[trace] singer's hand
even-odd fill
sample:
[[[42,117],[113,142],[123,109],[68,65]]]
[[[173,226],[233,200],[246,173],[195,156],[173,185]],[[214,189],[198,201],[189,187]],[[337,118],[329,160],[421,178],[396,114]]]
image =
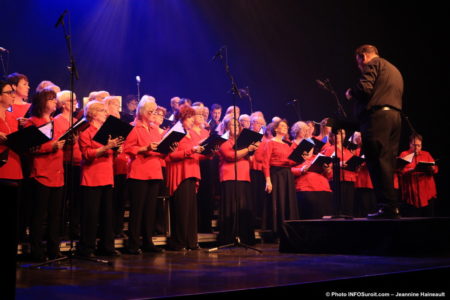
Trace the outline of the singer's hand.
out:
[[[21,118],[17,118],[18,123],[19,121],[19,126],[24,127],[28,119],[27,118],[19,117]]]
[[[65,143],[65,140],[60,140],[62,141],[54,141],[52,145],[52,148],[54,152],[58,151],[58,150],[62,149]]]
[[[272,191],[272,185],[271,181],[266,181],[265,191],[268,193],[271,193]]]
[[[169,148],[171,152],[177,151],[176,150],[178,146],[178,142],[175,142],[171,144]]]
[[[0,144],[4,144],[7,140],[7,137],[5,133],[1,132],[0,133]]]
[[[158,147],[158,143],[156,142],[152,142],[152,144],[151,142],[149,146],[148,144],[147,150],[150,151],[156,151],[157,147]]]
[[[194,153],[201,153],[204,149],[204,147],[199,145],[197,145],[193,147],[192,150]]]
[[[345,94],[347,100],[351,100],[353,98],[352,93],[352,91],[350,87],[349,90],[348,88]]]

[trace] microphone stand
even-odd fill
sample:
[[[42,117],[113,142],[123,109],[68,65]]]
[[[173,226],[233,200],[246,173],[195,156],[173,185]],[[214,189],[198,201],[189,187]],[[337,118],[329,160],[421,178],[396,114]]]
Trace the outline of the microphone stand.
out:
[[[225,60],[221,54],[219,58],[223,61],[225,70],[226,73],[231,82],[231,90],[233,95],[233,99],[234,137],[235,141],[234,150],[234,184],[233,189],[235,204],[234,224],[233,228],[234,242],[232,243],[208,249],[206,252],[214,252],[225,248],[240,247],[253,250],[259,253],[262,253],[262,251],[245,244],[240,241],[239,232],[239,223],[240,207],[238,198],[237,193],[237,176],[238,172],[237,167],[237,124],[236,101],[236,97],[242,100],[242,95],[238,88],[235,80],[233,75],[231,74],[230,69],[228,62],[227,47],[221,47],[225,52]]]
[[[330,124],[333,128],[333,134],[335,134],[334,143],[335,152],[333,159],[333,199],[336,206],[335,213],[331,218],[335,219],[338,218],[351,219],[354,217],[350,216],[341,214],[342,196],[342,188],[341,183],[343,180],[343,173],[341,165],[340,166],[341,161],[338,156],[337,135],[340,134],[341,140],[341,153],[342,161],[344,156],[343,141],[343,133],[339,129],[345,129],[343,125],[339,122],[334,122],[334,124]],[[321,88],[331,93],[335,97],[337,105],[338,110],[338,114],[343,120],[347,119],[347,115],[341,104],[340,100],[337,94],[331,84],[329,79],[327,79],[322,82],[318,80],[316,81]]]
[[[8,59],[7,57],[7,62],[6,67],[3,59],[3,54],[4,53],[0,52],[0,60],[2,67],[3,72],[3,76],[5,79],[8,74],[8,70],[7,72],[8,67],[9,57],[9,53],[6,49],[5,52],[7,53]]]
[[[78,81],[79,77],[72,50],[70,27],[70,17],[69,20],[69,30],[67,30],[64,20],[65,16],[68,12],[66,9],[61,15],[55,25],[55,29],[60,25],[62,25],[70,62],[70,66],[67,67],[70,73],[70,98],[71,108],[69,124],[69,128],[73,127],[74,120],[73,111],[74,89],[75,79]],[[66,260],[69,260],[71,267],[72,265],[73,259],[77,259],[90,261],[102,264],[112,265],[112,262],[104,259],[92,258],[77,256],[74,253],[74,244],[73,237],[69,232],[70,240],[70,247],[69,254],[66,256],[31,265],[29,268],[38,268],[42,266]],[[65,180],[69,182],[69,191],[67,201],[66,200],[62,210],[63,221],[64,223],[64,211],[69,210],[69,224],[70,222],[70,206],[73,200],[73,179],[72,181],[73,174],[72,170],[73,158],[73,145],[70,149],[70,160],[67,174],[65,174]]]

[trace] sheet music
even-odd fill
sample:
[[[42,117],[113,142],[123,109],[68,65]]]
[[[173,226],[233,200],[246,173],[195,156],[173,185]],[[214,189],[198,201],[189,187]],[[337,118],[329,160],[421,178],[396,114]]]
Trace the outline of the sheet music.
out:
[[[39,127],[38,126],[39,131],[40,131],[50,139],[54,138],[53,137],[53,122],[50,122],[46,124]]]

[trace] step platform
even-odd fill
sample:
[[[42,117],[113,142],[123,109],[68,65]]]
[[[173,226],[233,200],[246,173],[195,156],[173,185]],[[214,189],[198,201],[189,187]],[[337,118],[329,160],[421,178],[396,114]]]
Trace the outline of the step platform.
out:
[[[356,219],[304,220],[293,220],[285,221],[280,236],[279,251],[287,253],[343,254],[386,256],[414,256],[437,255],[450,255],[450,218],[411,218],[372,220],[364,218],[354,218]]]

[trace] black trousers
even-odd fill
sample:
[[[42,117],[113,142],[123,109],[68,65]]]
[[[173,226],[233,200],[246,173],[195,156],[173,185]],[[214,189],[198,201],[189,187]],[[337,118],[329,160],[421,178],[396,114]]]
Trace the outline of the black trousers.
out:
[[[67,176],[68,181],[64,189],[65,213],[65,219],[63,222],[69,221],[69,231],[68,233],[72,238],[77,239],[79,238],[80,230],[80,213],[81,191],[80,187],[81,177],[81,170],[80,166],[71,165],[65,162],[64,167],[64,171]]]
[[[63,187],[50,187],[43,185],[34,179],[34,191],[33,211],[30,228],[30,245],[32,256],[37,257],[42,257],[44,254],[43,240],[45,231],[44,226],[46,220],[47,222],[47,253],[50,255],[54,255],[58,253],[60,244],[61,209],[63,198]]]
[[[198,233],[197,226],[197,209],[196,186],[196,178],[186,178],[178,187],[171,199],[171,211],[172,215],[171,220],[172,230],[169,245],[176,248],[195,248],[198,242],[197,233]]]
[[[297,197],[299,209],[299,213],[300,219],[319,219],[324,216],[333,215],[333,198],[331,192],[321,191],[297,191]]]
[[[136,250],[140,248],[140,243],[141,229],[142,231],[142,242],[143,246],[153,246],[152,237],[155,230],[156,218],[157,197],[160,187],[161,180],[146,180],[128,179],[128,184],[130,204],[129,230],[128,247],[131,250]]]
[[[354,182],[348,181],[340,181],[340,193],[341,191],[340,197],[335,196],[335,203],[333,203],[333,209],[337,215],[354,216],[354,201],[355,193]],[[334,180],[331,184],[334,193],[335,185]]]
[[[394,188],[394,174],[396,159],[398,153],[399,143],[401,132],[401,117],[400,112],[393,110],[378,110],[367,116],[361,123],[361,131],[362,135],[363,151],[365,155],[368,168],[373,185],[378,204],[385,207],[394,208],[398,207],[398,202]]]
[[[238,235],[242,243],[253,245],[256,243],[254,231],[254,216],[252,208],[252,203],[250,182],[242,181],[230,181],[225,181],[221,183],[222,189],[222,194],[219,215],[219,242],[223,244],[233,243],[234,241],[235,235]]]
[[[126,174],[114,175],[114,183],[115,185],[113,191],[113,200],[112,204],[113,210],[113,222],[114,234],[117,235],[123,233],[124,222],[124,218],[125,204],[127,200],[127,183]]]
[[[0,225],[3,229],[4,243],[4,253],[2,267],[3,265],[2,272],[4,275],[0,285],[3,297],[6,299],[15,299],[16,269],[16,260],[18,240],[18,207],[20,196],[20,181],[12,180],[0,179],[0,194],[2,195],[3,203],[2,207],[3,209]]]
[[[254,212],[255,220],[255,224],[256,228],[263,228],[263,224],[267,224],[267,221],[263,221],[263,217],[267,216],[267,194],[265,191],[265,181],[264,172],[257,170],[252,170],[251,168],[250,173],[251,182],[250,182],[252,194],[252,209]]]
[[[95,252],[97,233],[98,231],[100,240],[99,249],[101,251],[110,252],[114,251],[114,243],[112,204],[112,196],[113,190],[111,185],[105,186],[97,186],[93,187],[83,186],[83,196],[81,204],[81,223],[80,242],[79,249],[80,253],[85,255]]]
[[[355,217],[365,217],[369,214],[371,213],[375,213],[377,210],[377,206],[375,194],[373,190],[374,189],[366,188],[355,188]]]
[[[198,226],[199,232],[210,233],[212,232],[212,227],[211,223],[213,218],[214,200],[214,174],[212,173],[217,173],[218,168],[214,168],[213,162],[209,160],[201,160],[200,163],[201,178],[200,182],[197,196],[198,206]]]

